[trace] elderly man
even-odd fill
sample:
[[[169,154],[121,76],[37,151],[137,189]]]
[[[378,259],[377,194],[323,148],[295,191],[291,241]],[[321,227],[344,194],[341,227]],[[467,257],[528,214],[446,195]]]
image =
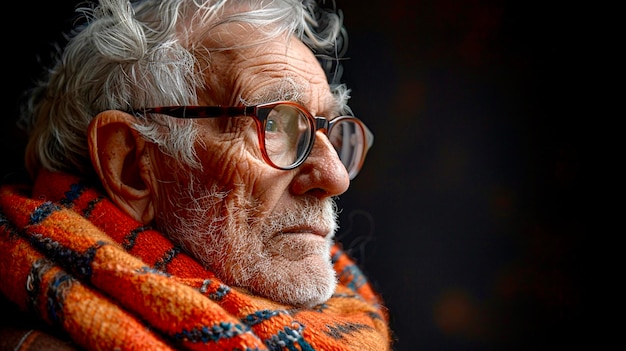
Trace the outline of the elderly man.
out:
[[[332,239],[338,225],[334,197],[344,193],[360,169],[373,138],[366,126],[352,115],[347,105],[349,90],[339,82],[344,34],[339,11],[312,0],[224,1],[212,0],[100,0],[97,6],[79,8],[82,18],[44,80],[33,89],[21,119],[30,134],[25,158],[32,185],[5,184],[0,191],[0,270],[2,294],[19,313],[18,320],[33,319],[33,323],[20,328],[4,328],[5,340],[16,340],[13,347],[34,348],[38,341],[69,340],[60,346],[71,348],[114,350],[204,349],[212,350],[385,350],[391,348],[386,312],[379,298],[353,262]],[[34,321],[45,322],[42,330]]]

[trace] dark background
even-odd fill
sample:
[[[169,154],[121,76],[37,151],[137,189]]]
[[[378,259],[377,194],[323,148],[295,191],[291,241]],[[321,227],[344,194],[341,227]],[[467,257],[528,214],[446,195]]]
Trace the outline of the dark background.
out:
[[[588,127],[578,116],[587,112],[586,97],[594,87],[586,83],[589,75],[583,53],[594,49],[594,40],[588,29],[589,10],[528,1],[482,0],[453,1],[449,0],[399,0],[375,4],[356,0],[338,0],[350,37],[344,78],[352,89],[351,107],[374,131],[376,139],[362,173],[354,180],[351,190],[340,198],[342,224],[338,237],[355,257],[388,305],[397,351],[422,350],[529,350],[560,349],[590,345],[593,321],[588,318],[589,269],[586,261],[588,218],[584,203],[589,193]],[[13,12],[21,24],[17,27],[4,20],[4,94],[0,141],[3,176],[20,169],[24,142],[14,125],[19,95],[39,74],[38,58],[46,62],[51,44],[62,39],[59,31],[69,29],[74,1],[39,3],[19,2]]]

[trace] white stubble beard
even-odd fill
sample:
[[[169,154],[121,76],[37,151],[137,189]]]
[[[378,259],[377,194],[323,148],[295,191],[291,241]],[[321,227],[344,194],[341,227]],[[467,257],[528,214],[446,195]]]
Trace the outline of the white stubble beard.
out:
[[[314,197],[303,197],[296,207],[281,213],[272,213],[265,217],[248,201],[241,201],[243,197],[218,190],[216,185],[209,189],[195,181],[190,180],[185,187],[179,182],[167,195],[167,200],[177,211],[158,211],[157,224],[170,238],[218,276],[224,283],[243,288],[255,294],[289,305],[311,307],[324,302],[330,298],[337,284],[337,278],[331,262],[330,251],[337,226],[337,211],[335,201],[331,198],[320,200]],[[279,235],[283,229],[296,227],[320,227],[329,229],[323,240],[301,240],[291,234]]]

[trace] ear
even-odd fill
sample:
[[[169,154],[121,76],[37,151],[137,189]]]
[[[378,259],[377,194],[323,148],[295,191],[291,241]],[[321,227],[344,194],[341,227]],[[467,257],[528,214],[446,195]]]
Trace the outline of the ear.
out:
[[[154,211],[150,183],[150,163],[146,148],[146,142],[132,126],[135,121],[134,116],[121,111],[109,110],[100,113],[93,119],[88,128],[88,135],[89,151],[92,163],[105,189],[115,204],[136,220],[146,224],[154,218]]]

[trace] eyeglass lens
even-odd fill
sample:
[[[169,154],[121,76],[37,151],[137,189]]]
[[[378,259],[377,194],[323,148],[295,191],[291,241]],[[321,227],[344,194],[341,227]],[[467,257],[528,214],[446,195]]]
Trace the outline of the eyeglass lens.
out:
[[[279,167],[288,168],[297,163],[306,155],[307,149],[312,140],[311,126],[308,118],[295,107],[287,105],[277,105],[271,109],[265,120],[264,133],[265,151],[272,162]]]
[[[269,112],[264,122],[265,150],[268,157],[275,165],[284,168],[289,168],[303,160],[312,146],[314,136],[313,123],[302,111],[292,105],[276,105]],[[362,150],[366,142],[363,130],[357,123],[349,119],[344,119],[332,124],[327,136],[335,149],[340,159],[352,177],[356,175],[361,159]]]
[[[352,120],[341,120],[330,128],[328,135],[329,139],[334,147],[340,159],[350,174],[351,178],[355,176],[361,161],[361,155],[363,151],[363,147],[366,143],[364,134],[360,126]]]

